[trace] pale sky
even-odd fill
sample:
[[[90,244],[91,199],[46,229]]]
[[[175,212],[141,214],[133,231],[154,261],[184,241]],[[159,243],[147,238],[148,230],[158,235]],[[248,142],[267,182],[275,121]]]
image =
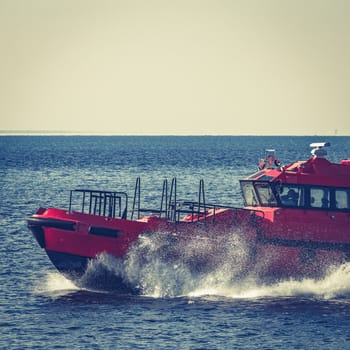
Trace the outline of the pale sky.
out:
[[[350,135],[350,0],[81,0],[0,0],[0,130],[23,130],[70,131],[88,133],[173,135]]]

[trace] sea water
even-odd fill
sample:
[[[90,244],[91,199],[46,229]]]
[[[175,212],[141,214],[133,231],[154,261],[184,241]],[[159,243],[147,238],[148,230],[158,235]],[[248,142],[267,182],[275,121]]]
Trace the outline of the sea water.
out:
[[[350,347],[350,263],[332,268],[326,277],[319,280],[309,279],[287,280],[272,284],[262,283],[253,278],[234,278],[247,257],[244,244],[233,237],[221,263],[209,273],[195,274],[179,261],[165,259],[158,241],[146,236],[130,254],[127,269],[128,278],[142,286],[142,295],[122,295],[112,292],[80,289],[57,272],[26,226],[26,217],[32,215],[39,206],[68,208],[69,189],[80,188],[127,191],[132,199],[136,177],[141,176],[141,195],[143,204],[159,206],[163,179],[177,177],[178,198],[198,200],[199,179],[204,179],[206,202],[238,206],[242,205],[238,180],[256,170],[265,148],[275,148],[280,161],[284,164],[310,157],[310,142],[331,141],[328,159],[335,161],[350,157],[350,137],[258,137],[200,136],[196,137],[164,136],[160,137],[104,136],[0,136],[0,153],[0,348],[7,349],[262,349],[345,349]],[[102,255],[90,268],[92,274],[98,270],[100,264],[118,273],[118,261],[109,256]],[[196,246],[193,251],[207,248]]]

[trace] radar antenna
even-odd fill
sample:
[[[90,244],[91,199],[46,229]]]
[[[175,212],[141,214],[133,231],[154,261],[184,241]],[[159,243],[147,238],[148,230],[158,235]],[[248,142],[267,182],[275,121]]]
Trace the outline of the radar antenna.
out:
[[[312,154],[314,158],[325,158],[326,154],[327,156],[327,152],[324,148],[324,147],[328,147],[330,146],[330,142],[320,142],[318,143],[311,143],[310,145],[313,149],[311,150],[311,154]]]

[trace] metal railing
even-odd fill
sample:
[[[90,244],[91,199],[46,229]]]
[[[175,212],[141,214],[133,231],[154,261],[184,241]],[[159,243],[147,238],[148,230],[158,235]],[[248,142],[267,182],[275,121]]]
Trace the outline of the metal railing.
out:
[[[167,179],[163,180],[162,193],[160,199],[160,203],[158,208],[149,208],[141,206],[141,180],[138,176],[135,186],[132,208],[128,213],[128,196],[126,192],[112,191],[106,191],[82,189],[70,190],[69,208],[69,212],[77,212],[113,218],[137,220],[142,216],[153,215],[166,219],[167,221],[176,223],[181,222],[191,223],[206,222],[210,219],[210,222],[214,223],[216,214],[219,209],[230,209],[236,212],[248,210],[248,209],[233,207],[231,206],[206,203],[205,196],[204,180],[200,179],[198,193],[198,201],[179,200],[177,192],[177,178],[172,179],[170,187]],[[264,213],[261,211],[259,216],[264,217]]]
[[[128,204],[128,198],[127,193],[123,192],[93,190],[81,189],[70,190],[69,208],[69,212],[73,211],[78,212],[101,216],[104,216],[114,218],[127,218]]]
[[[224,208],[239,209],[233,207],[206,203],[205,196],[204,181],[202,178],[199,183],[198,197],[198,201],[186,201],[178,199],[177,188],[177,179],[174,177],[171,182],[170,189],[168,184],[169,184],[167,179],[163,180],[162,194],[160,200],[160,204],[159,208],[149,208],[141,207],[141,180],[138,176],[135,186],[133,204],[130,216],[131,220],[139,218],[144,215],[156,215],[161,218],[162,217],[171,222],[181,222],[186,216],[186,222],[198,222],[199,217],[201,222],[206,221],[210,212],[210,217],[213,221],[215,218],[216,209]]]

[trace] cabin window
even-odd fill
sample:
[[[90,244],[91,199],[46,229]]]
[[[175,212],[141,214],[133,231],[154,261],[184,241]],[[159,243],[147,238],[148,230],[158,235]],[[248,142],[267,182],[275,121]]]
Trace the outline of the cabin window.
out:
[[[328,189],[324,188],[315,188],[311,187],[310,190],[310,206],[314,208],[329,208],[330,206],[330,192]]]
[[[269,183],[256,183],[255,186],[256,189],[259,197],[261,206],[277,206],[277,203],[276,198]]]
[[[302,187],[295,185],[283,185],[280,192],[280,199],[283,206],[293,206],[291,207],[298,206],[304,206],[304,190]]]
[[[242,192],[244,199],[246,207],[247,206],[256,206],[258,205],[258,201],[253,184],[251,183],[253,182],[243,182],[242,180],[241,185]]]
[[[337,209],[349,209],[350,207],[349,205],[350,201],[349,195],[349,191],[345,190],[336,189],[335,192],[335,204]]]
[[[264,175],[264,171],[259,171],[259,172],[252,174],[254,175],[249,176],[249,179],[256,179],[262,175],[263,173]]]

